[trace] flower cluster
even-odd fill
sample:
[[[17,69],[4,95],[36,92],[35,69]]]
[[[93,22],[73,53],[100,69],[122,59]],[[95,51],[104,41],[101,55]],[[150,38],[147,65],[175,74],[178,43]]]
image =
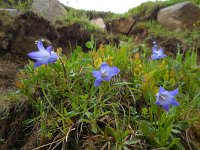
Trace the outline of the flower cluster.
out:
[[[159,48],[158,50],[158,46],[156,42],[154,40],[152,50],[153,55],[152,53],[151,58],[153,60],[165,58],[166,56],[166,54],[164,54],[164,49],[163,48]]]
[[[36,60],[34,67],[35,68],[44,64],[47,65],[50,63],[52,63],[56,62],[59,58],[58,54],[52,51],[52,46],[49,46],[45,49],[43,45],[41,40],[39,40],[37,44],[38,50],[39,51],[31,52],[27,55],[31,58]],[[97,87],[104,81],[109,81],[111,80],[113,76],[117,75],[120,71],[120,69],[116,67],[109,67],[108,63],[104,62],[102,64],[101,62],[100,70],[93,71],[92,73],[95,78],[96,78],[94,82],[94,86]],[[169,111],[169,109],[170,105],[179,106],[180,104],[176,101],[174,97],[178,94],[178,89],[176,89],[172,91],[169,91],[165,90],[162,86],[161,88],[160,86],[159,91],[156,95],[156,100],[155,104],[160,105],[163,107],[165,111]],[[158,49],[157,43],[153,41],[153,45],[152,50],[153,54],[151,55],[151,59],[153,60],[160,59],[166,57],[162,48]]]

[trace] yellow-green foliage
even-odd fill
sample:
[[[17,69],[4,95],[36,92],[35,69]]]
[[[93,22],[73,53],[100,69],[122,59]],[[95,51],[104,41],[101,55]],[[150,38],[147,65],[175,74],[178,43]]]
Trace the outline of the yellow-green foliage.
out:
[[[64,17],[60,18],[59,22],[61,22],[61,24],[66,25],[68,25],[76,23],[80,24],[82,28],[88,30],[89,32],[102,31],[102,29],[95,25],[91,23],[89,19],[84,11],[79,11],[81,12],[77,13],[77,10],[73,9],[68,9],[70,10],[66,10],[66,15]]]
[[[148,35],[146,38],[147,40],[148,36],[161,37],[172,38],[179,40],[183,43],[188,45],[192,45],[198,47],[200,47],[200,31],[199,22],[195,23],[191,29],[185,29],[181,31],[179,30],[173,30],[173,31],[166,28],[160,25],[158,22],[154,21],[145,21],[141,22],[138,22],[135,26],[134,28],[140,28],[148,30]]]
[[[178,147],[183,147],[185,141],[180,138],[181,133],[190,126],[192,126],[200,120],[200,115],[193,113],[200,108],[200,98],[200,82],[199,78],[200,74],[199,66],[196,65],[197,55],[194,51],[187,50],[184,60],[182,54],[178,53],[175,58],[167,57],[162,60],[150,60],[151,51],[144,43],[140,50],[132,47],[132,43],[127,42],[117,47],[110,45],[101,45],[97,51],[91,45],[91,51],[84,54],[79,46],[69,58],[61,54],[61,50],[57,50],[60,57],[58,61],[54,64],[50,64],[47,66],[41,66],[37,68],[33,68],[33,62],[28,65],[20,72],[19,77],[18,86],[23,94],[27,95],[31,104],[36,108],[37,114],[36,118],[41,127],[41,133],[43,138],[50,138],[54,135],[66,137],[66,135],[72,127],[76,129],[74,134],[79,134],[79,130],[80,125],[87,129],[87,134],[98,135],[97,140],[93,145],[101,147],[108,142],[110,142],[109,149],[114,148],[119,149],[126,146],[133,148],[140,146],[139,141],[148,145],[152,148],[171,148],[178,149]],[[179,93],[176,99],[181,105],[178,107],[172,107],[169,113],[165,113],[160,107],[154,104],[156,100],[156,94],[161,85],[168,90],[179,89]],[[103,81],[99,87],[94,87],[94,78],[92,75],[92,70],[98,70],[102,62],[106,62],[111,66],[115,66],[120,69],[120,73],[109,82]],[[134,136],[134,145],[132,143],[132,136]],[[111,138],[116,139],[113,141],[108,140]],[[103,124],[103,126],[99,126],[99,122]],[[191,113],[194,117],[190,119]],[[137,131],[141,134],[136,135]],[[85,144],[89,141],[85,141]]]
[[[183,40],[188,36],[190,32],[189,30],[185,30],[181,32],[179,30],[177,31],[173,31],[166,28],[162,26],[157,22],[153,21],[147,21],[143,22],[139,22],[136,26],[143,26],[143,27],[148,29],[149,34],[151,34],[157,36],[173,37],[178,39]]]
[[[75,15],[80,17],[83,16],[87,16],[87,18],[91,19],[93,18],[100,17],[104,19],[107,19],[112,18],[113,15],[117,15],[117,14],[110,12],[97,11],[93,10],[88,10],[76,9],[69,7],[65,7],[65,8],[67,12],[71,12],[73,11]]]
[[[127,16],[138,15],[142,15],[140,14],[145,13],[143,15],[150,13],[155,6],[162,6],[163,2],[158,2],[160,1],[156,2],[152,2],[151,1],[143,3],[137,7],[131,9],[125,14],[123,14]]]
[[[143,3],[140,5],[134,8],[130,9],[127,13],[123,14],[122,15],[122,16],[126,16],[141,15],[145,16],[149,14],[155,7],[161,7],[159,8],[166,7],[179,3],[183,2],[187,2],[189,1],[195,4],[200,5],[200,1],[198,0],[173,0],[159,1],[159,0],[155,2],[151,1],[150,1]]]
[[[3,8],[9,8],[24,9],[29,9],[32,3],[32,0],[0,0],[0,7]]]

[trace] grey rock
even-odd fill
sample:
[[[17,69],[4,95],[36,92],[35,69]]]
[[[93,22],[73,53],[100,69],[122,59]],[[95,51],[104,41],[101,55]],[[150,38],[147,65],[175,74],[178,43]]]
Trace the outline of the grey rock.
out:
[[[95,18],[97,19],[93,19],[92,18],[91,23],[97,26],[103,30],[107,29],[106,28],[106,26],[102,18]]]
[[[170,29],[182,29],[191,27],[193,24],[199,20],[200,20],[200,8],[192,3],[188,2],[183,2],[172,6],[164,8],[159,11],[157,19],[159,23],[163,26],[164,26]]]
[[[53,23],[58,19],[64,16],[65,14],[65,9],[63,5],[57,0],[33,0],[32,7],[32,11],[37,13],[43,16],[44,18]]]

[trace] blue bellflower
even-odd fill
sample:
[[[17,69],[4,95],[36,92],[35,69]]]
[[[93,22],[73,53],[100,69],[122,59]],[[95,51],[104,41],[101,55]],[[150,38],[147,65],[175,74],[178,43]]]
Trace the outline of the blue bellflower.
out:
[[[153,44],[152,51],[153,55],[152,53],[151,58],[153,60],[165,58],[166,57],[166,53],[165,55],[164,52],[163,48],[158,49],[157,43],[154,41]]]
[[[37,44],[37,47],[39,51],[31,52],[28,54],[28,58],[29,57],[36,60],[35,65],[34,63],[34,68],[35,68],[44,64],[49,65],[47,64],[56,62],[59,57],[56,53],[52,51],[52,46],[49,46],[45,49],[43,45],[41,40],[39,40]]]
[[[172,91],[169,91],[165,90],[162,86],[161,88],[160,86],[159,91],[156,95],[156,100],[155,104],[160,105],[164,108],[164,110],[168,112],[169,110],[170,105],[179,106],[180,104],[176,101],[174,97],[178,94],[178,89],[176,89]]]
[[[101,70],[93,71],[92,73],[95,78],[96,78],[94,84],[95,87],[99,86],[101,83],[101,82],[105,80],[106,81],[110,81],[112,77],[118,74],[120,70],[121,69],[119,69],[116,67],[108,67],[110,66],[106,63],[102,63],[100,69]]]

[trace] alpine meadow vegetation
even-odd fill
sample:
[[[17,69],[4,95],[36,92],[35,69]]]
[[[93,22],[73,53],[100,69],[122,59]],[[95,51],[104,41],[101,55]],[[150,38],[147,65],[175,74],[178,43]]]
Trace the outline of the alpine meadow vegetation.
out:
[[[197,64],[197,52],[189,48],[184,56],[180,51],[174,56],[167,56],[155,41],[152,45],[152,52],[147,46],[143,45],[141,49],[133,48],[132,43],[128,41],[118,47],[110,45],[101,45],[97,49],[93,38],[85,44],[91,50],[85,54],[78,45],[70,57],[66,57],[61,48],[54,48],[54,58],[51,54],[52,47],[43,48],[41,40],[38,43],[39,52],[33,52],[29,54],[30,57],[37,60],[35,63],[31,61],[20,71],[18,85],[20,92],[27,96],[29,102],[35,110],[35,117],[25,122],[30,125],[39,124],[41,138],[45,141],[56,138],[55,146],[61,143],[67,144],[75,149],[91,149],[95,148],[100,149],[151,149],[155,148],[164,149],[178,149],[182,150],[190,148],[194,149],[198,149],[198,144],[194,137],[187,134],[192,128],[198,128],[200,117],[199,113],[200,101],[200,70]],[[48,144],[40,147],[41,148],[48,146]],[[52,57],[53,62],[48,60]]]

